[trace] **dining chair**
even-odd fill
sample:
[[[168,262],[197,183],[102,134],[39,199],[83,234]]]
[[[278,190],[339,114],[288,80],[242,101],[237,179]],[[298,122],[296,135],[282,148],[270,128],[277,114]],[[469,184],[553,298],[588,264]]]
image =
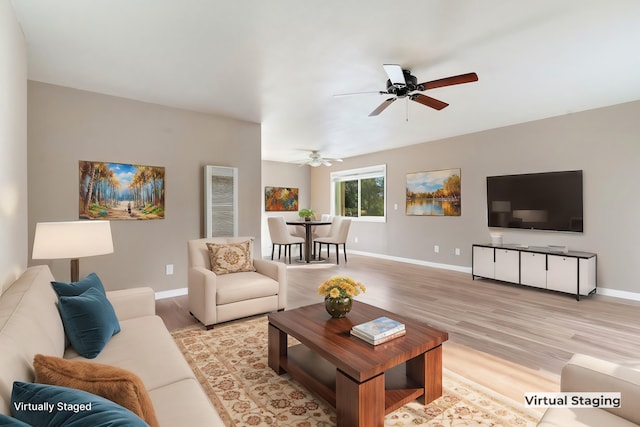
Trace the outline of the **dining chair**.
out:
[[[289,263],[291,263],[291,245],[298,245],[299,249],[300,257],[302,257],[302,245],[305,241],[304,238],[291,235],[283,216],[272,216],[267,218],[269,231],[272,244],[272,250],[271,259],[274,259],[275,246],[278,245],[278,259],[280,259],[282,246],[284,246],[284,255],[286,261],[287,253],[287,249],[289,252]]]
[[[315,226],[317,227],[313,227],[314,233],[314,238],[323,237],[328,237],[329,235],[330,230],[331,226]],[[321,221],[326,222],[332,222],[333,218],[333,215],[327,214],[322,214],[321,217]]]
[[[330,255],[329,250],[330,245],[335,245],[336,249],[336,261],[339,265],[339,245],[343,246],[344,259],[347,263],[346,243],[352,219],[340,216],[335,216],[333,220],[328,232],[328,236],[324,237],[319,237],[314,240],[314,248],[317,243],[319,246],[318,254],[321,254],[323,244],[327,244],[327,259]]]

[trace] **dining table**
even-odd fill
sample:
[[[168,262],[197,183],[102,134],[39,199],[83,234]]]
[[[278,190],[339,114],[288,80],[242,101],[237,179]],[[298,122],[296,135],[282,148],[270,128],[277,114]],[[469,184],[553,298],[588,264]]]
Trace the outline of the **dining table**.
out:
[[[315,258],[312,254],[313,250],[313,226],[320,226],[331,225],[332,221],[306,220],[301,220],[299,221],[287,221],[286,224],[288,225],[301,226],[305,227],[305,235],[304,256],[302,262],[310,263],[315,262],[322,262],[325,260],[319,257]]]

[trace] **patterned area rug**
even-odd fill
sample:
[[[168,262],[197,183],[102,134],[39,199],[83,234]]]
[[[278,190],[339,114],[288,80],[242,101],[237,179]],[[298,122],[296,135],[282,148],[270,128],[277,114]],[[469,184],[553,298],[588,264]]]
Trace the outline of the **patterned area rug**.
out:
[[[315,398],[310,392],[286,375],[279,376],[267,366],[267,316],[260,316],[245,320],[227,323],[208,331],[198,325],[172,332],[173,336],[209,397],[227,426],[262,426],[323,427],[334,426],[337,421],[334,410]],[[443,376],[443,396],[426,406],[413,402],[385,416],[385,426],[428,426],[432,427],[477,426],[535,426],[541,416],[506,398],[445,369]]]

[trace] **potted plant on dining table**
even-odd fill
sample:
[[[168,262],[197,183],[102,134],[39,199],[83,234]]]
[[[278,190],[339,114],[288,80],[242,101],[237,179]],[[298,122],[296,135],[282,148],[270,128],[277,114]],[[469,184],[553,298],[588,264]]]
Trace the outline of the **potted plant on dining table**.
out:
[[[315,211],[311,209],[300,209],[298,213],[299,217],[304,219],[306,221],[310,221],[315,215]]]

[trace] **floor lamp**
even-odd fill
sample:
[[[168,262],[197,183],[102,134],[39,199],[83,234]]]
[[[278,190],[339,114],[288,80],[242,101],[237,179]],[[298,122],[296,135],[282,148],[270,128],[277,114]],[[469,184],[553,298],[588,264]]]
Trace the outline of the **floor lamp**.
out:
[[[32,259],[62,259],[69,258],[71,262],[71,281],[76,283],[79,279],[79,258],[105,254],[113,253],[113,245],[109,221],[102,221],[87,220],[83,221],[53,222],[37,223],[35,232],[32,255]]]

